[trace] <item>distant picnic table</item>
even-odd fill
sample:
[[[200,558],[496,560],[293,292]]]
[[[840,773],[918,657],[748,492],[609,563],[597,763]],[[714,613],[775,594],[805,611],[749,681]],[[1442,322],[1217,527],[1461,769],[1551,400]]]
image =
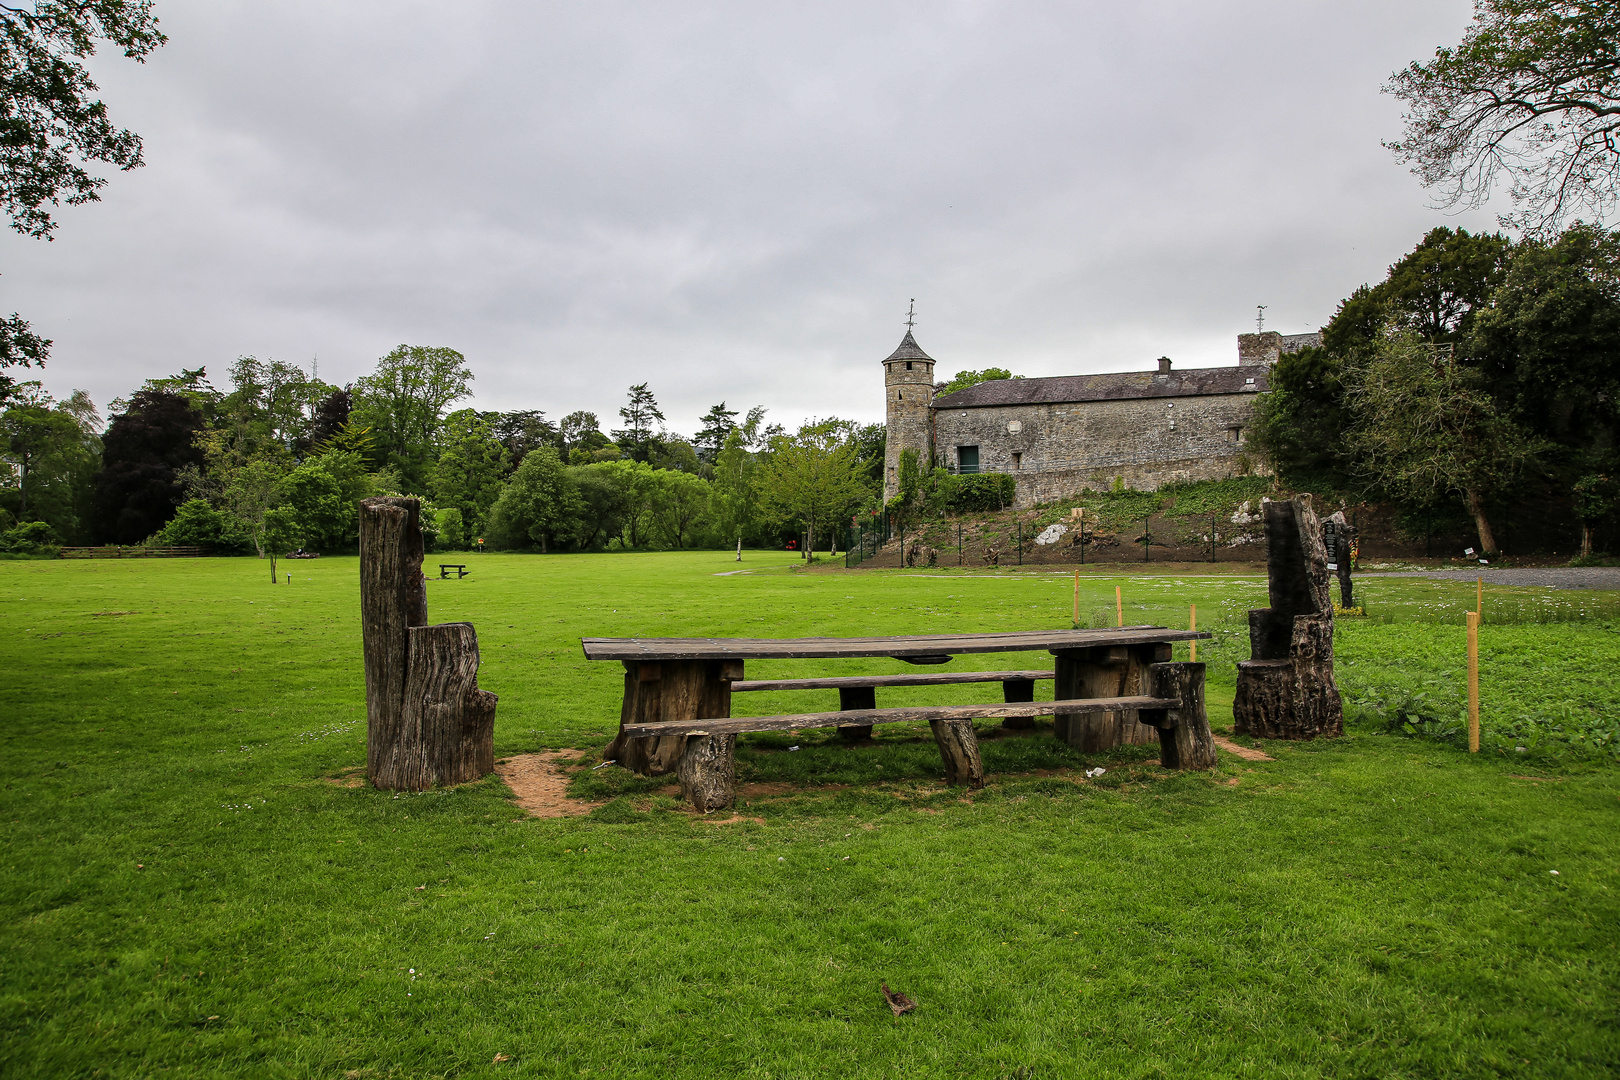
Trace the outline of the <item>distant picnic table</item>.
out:
[[[1171,662],[1171,643],[1210,638],[1210,633],[1150,626],[1104,629],[837,638],[759,639],[695,638],[584,638],[581,643],[587,659],[623,663],[625,688],[619,733],[603,755],[647,776],[678,770],[684,795],[700,810],[729,806],[734,798],[734,740],[738,733],[832,727],[857,740],[879,723],[928,721],[939,744],[948,783],[981,788],[984,776],[972,720],[999,717],[1010,726],[1027,726],[1038,716],[1055,715],[1057,737],[1091,753],[1127,742],[1160,742],[1162,764],[1174,768],[1210,768],[1216,759],[1203,701],[1204,664]],[[1055,669],[744,680],[748,660],[893,658],[917,665],[944,664],[958,655],[1049,650]],[[731,717],[733,693],[785,689],[838,689],[841,705],[838,711],[759,717]],[[876,689],[1002,681],[1004,702],[950,706],[875,707]],[[1034,682],[1054,679],[1054,702],[1033,702]]]
[[[452,577],[461,578],[468,576],[470,572],[467,568],[466,564],[439,564],[439,577],[441,580],[448,579]],[[455,570],[454,574],[450,573]]]

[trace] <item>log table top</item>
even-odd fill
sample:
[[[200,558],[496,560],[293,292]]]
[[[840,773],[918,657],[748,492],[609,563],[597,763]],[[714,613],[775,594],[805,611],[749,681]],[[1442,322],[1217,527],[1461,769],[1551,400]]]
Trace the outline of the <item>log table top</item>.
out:
[[[1046,650],[1054,652],[1092,648],[1210,639],[1211,633],[1150,626],[1097,629],[835,638],[760,639],[742,638],[582,638],[582,647],[587,660],[668,661],[889,657],[903,660],[947,658],[957,654]]]

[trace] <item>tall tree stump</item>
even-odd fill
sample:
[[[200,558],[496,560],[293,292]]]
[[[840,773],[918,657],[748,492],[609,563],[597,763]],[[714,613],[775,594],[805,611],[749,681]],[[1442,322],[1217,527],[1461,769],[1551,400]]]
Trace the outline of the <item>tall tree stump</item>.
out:
[[[1250,611],[1251,660],[1240,662],[1233,708],[1235,732],[1263,738],[1304,740],[1320,736],[1335,737],[1343,733],[1342,702],[1333,676],[1333,615],[1323,531],[1306,494],[1287,501],[1264,500],[1262,505],[1268,548],[1268,589],[1271,607]]]
[[[423,549],[418,499],[405,497],[383,497],[364,500],[359,507],[362,631],[368,719],[367,776],[378,789],[414,790],[469,781],[493,771],[493,723],[497,695],[477,689],[478,650],[475,629],[467,622],[427,626],[425,586],[421,568]]]

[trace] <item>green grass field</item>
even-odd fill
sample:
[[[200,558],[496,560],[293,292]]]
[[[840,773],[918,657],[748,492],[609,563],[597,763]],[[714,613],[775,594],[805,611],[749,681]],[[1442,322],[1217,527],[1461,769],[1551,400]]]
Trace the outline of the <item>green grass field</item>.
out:
[[[847,748],[825,733],[743,739],[742,780],[777,784],[730,825],[695,819],[650,783],[607,767],[576,780],[578,794],[611,800],[587,818],[532,819],[515,810],[499,780],[411,796],[333,782],[365,759],[355,559],[284,563],[294,581],[272,587],[259,561],[0,562],[0,633],[5,649],[0,1075],[24,1077],[708,1077],[1596,1077],[1620,1071],[1620,842],[1613,692],[1620,596],[1497,589],[1488,598],[1482,649],[1486,752],[1471,757],[1450,741],[1378,734],[1370,722],[1329,743],[1265,746],[1272,763],[1224,757],[1218,774],[1177,776],[1150,765],[1151,747],[1089,761],[1048,737],[985,738],[990,787],[970,799],[943,789],[927,730],[882,730],[877,744]],[[477,558],[468,580],[429,584],[430,616],[476,623],[483,651],[482,686],[499,694],[496,754],[604,745],[617,722],[620,669],[582,659],[579,636],[665,635],[794,636],[1068,627],[1073,579],[1053,574],[792,570],[793,556],[749,552],[744,574],[725,552]],[[1339,621],[1340,675],[1347,699],[1387,711],[1418,696],[1455,709],[1472,587],[1403,578],[1361,584],[1372,619]],[[1247,653],[1244,611],[1265,601],[1260,578],[1157,566],[1153,576],[1084,576],[1083,621],[1125,591],[1127,621],[1184,625],[1189,602],[1217,638],[1207,647],[1212,722],[1229,725],[1234,661]],[[833,707],[825,693],[739,696],[738,714]],[[830,673],[826,661],[750,664],[750,677]],[[905,701],[984,701],[985,686],[912,691]],[[1049,656],[961,657],[952,668],[1044,666]],[[921,1003],[896,1020],[878,993],[881,980]],[[840,664],[839,672],[900,670],[902,664]],[[1090,783],[1077,770],[1100,763],[1110,772]]]

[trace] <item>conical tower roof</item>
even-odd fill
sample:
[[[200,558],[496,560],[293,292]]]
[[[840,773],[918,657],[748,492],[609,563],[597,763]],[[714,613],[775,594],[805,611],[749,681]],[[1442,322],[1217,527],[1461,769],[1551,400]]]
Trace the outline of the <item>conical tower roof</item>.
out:
[[[933,358],[925,353],[916,342],[909,328],[901,343],[890,356],[886,358],[885,362],[899,360],[925,360],[933,363]]]

